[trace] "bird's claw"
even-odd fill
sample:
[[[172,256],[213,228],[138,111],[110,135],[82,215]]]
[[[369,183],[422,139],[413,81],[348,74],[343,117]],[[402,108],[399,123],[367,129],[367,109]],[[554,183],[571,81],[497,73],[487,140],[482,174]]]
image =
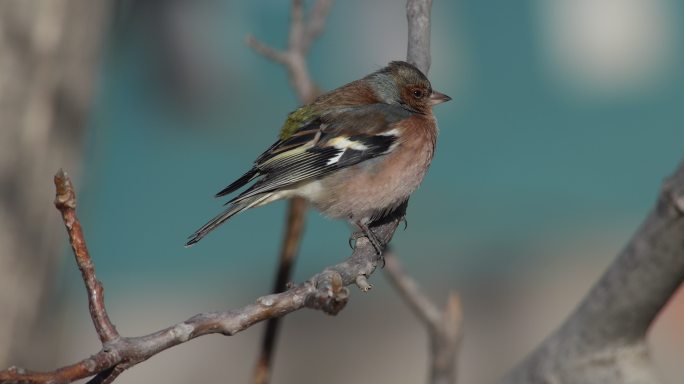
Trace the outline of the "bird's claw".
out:
[[[351,249],[354,250],[356,246],[356,241],[360,238],[365,237],[365,234],[361,232],[353,232],[350,236],[348,242]]]
[[[355,250],[356,246],[356,243],[359,238],[367,238],[375,250],[377,255],[382,255],[384,247],[377,237],[373,233],[370,229],[366,227],[365,229],[359,232],[355,232],[350,236],[349,241],[350,247]]]

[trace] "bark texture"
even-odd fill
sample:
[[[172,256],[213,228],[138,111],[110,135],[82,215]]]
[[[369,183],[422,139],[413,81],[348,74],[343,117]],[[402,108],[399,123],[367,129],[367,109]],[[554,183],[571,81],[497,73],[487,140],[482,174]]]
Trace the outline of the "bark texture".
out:
[[[657,315],[684,280],[684,161],[664,184],[659,197],[653,209],[627,245],[563,325],[520,365],[502,380],[503,384],[552,383],[574,384],[587,383],[619,384],[656,383],[661,382],[652,364],[645,341],[646,332]]]

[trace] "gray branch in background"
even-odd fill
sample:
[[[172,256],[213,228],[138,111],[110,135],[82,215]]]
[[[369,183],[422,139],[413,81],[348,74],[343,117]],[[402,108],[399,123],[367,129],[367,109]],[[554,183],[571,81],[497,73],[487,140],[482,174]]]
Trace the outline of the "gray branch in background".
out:
[[[665,181],[656,205],[625,248],[562,326],[546,340],[523,362],[501,381],[506,384],[562,383],[566,384],[595,383],[609,384],[654,383],[660,382],[651,362],[645,340],[646,333],[653,320],[684,280],[684,160],[673,175]]]
[[[455,292],[451,292],[448,298],[447,303],[443,312],[423,293],[416,281],[404,272],[397,259],[391,252],[386,252],[385,257],[385,275],[421,322],[425,325],[429,336],[430,344],[430,353],[429,384],[453,384],[457,382],[457,357],[462,337],[462,310],[459,297]]]
[[[251,35],[247,36],[246,43],[255,51],[265,57],[284,66],[288,70],[290,81],[300,100],[307,103],[313,100],[318,91],[309,73],[306,61],[306,56],[313,42],[322,32],[334,0],[318,0],[313,6],[309,16],[305,19],[303,0],[293,0],[291,10],[291,18],[288,42],[288,47],[286,51],[279,51],[261,42]]]

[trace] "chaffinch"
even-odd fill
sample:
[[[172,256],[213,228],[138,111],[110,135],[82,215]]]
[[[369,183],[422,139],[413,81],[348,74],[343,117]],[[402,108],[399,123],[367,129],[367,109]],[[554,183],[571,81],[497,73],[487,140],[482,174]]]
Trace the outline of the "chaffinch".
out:
[[[249,171],[219,192],[216,197],[225,196],[252,182],[251,186],[227,202],[228,208],[192,234],[186,245],[194,244],[231,217],[243,211],[279,200],[298,196],[306,199],[326,217],[347,220],[361,230],[380,254],[383,247],[368,226],[405,203],[422,181],[432,159],[436,143],[437,127],[432,111],[432,106],[451,100],[448,96],[433,90],[426,76],[414,66],[402,61],[393,61],[383,68],[363,78],[321,95],[312,102],[290,113],[282,128],[279,139],[257,158]]]

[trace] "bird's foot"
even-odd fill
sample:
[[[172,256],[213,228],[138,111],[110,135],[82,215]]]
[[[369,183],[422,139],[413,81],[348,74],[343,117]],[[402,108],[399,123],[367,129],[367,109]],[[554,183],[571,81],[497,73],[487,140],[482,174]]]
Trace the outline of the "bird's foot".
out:
[[[352,234],[349,240],[349,243],[353,250],[355,248],[357,239],[365,237],[367,238],[375,250],[377,255],[382,255],[384,249],[384,245],[380,241],[366,224],[358,223],[356,224],[362,231],[352,233]]]

